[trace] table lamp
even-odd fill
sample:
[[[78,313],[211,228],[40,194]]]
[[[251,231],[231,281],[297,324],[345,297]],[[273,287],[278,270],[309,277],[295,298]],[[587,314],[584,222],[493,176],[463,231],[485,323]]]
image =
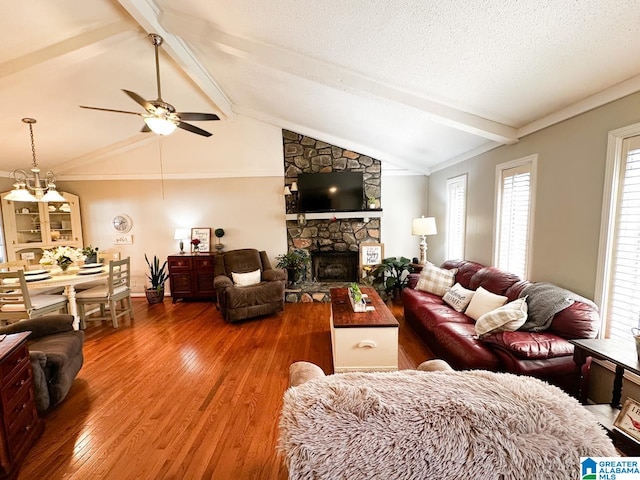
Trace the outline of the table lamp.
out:
[[[416,235],[421,237],[420,246],[420,252],[419,263],[423,265],[427,263],[427,248],[426,235],[433,235],[437,234],[435,219],[434,217],[428,217],[420,216],[422,217],[413,219],[412,224],[412,235]]]
[[[190,238],[189,237],[190,233],[188,229],[180,228],[176,228],[175,231],[174,235],[174,239],[179,241],[180,254],[184,254],[184,239]]]

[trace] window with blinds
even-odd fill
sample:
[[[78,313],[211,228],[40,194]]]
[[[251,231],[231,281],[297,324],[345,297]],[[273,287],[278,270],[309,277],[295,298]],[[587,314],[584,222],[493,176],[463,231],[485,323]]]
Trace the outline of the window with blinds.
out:
[[[447,203],[446,208],[446,259],[464,259],[465,241],[466,211],[466,196],[467,174],[446,180],[446,199]]]
[[[532,233],[533,203],[536,155],[497,166],[497,183],[498,187],[497,198],[496,225],[494,263],[497,267],[517,275],[524,279],[528,278],[528,273],[531,237]]]
[[[622,143],[622,157],[618,165],[618,190],[613,198],[616,203],[613,208],[614,218],[612,248],[610,249],[608,299],[603,316],[606,320],[605,337],[630,340],[631,328],[640,327],[640,136],[625,139]]]

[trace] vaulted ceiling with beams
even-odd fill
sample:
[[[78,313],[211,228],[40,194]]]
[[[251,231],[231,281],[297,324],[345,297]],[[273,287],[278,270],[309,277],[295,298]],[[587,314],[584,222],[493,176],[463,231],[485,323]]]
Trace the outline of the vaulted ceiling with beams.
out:
[[[0,129],[2,137],[0,172],[26,167],[31,159],[27,130],[19,119],[29,116],[37,118],[36,143],[40,167],[58,169],[63,176],[67,167],[109,161],[110,154],[148,143],[152,133],[141,133],[141,117],[79,109],[84,105],[132,111],[143,111],[121,89],[133,90],[149,100],[156,98],[154,54],[146,33],[156,32],[165,38],[160,57],[163,98],[181,111],[216,113],[222,121],[193,123],[215,134],[209,140],[178,129],[183,142],[211,142],[207,148],[215,149],[215,135],[224,133],[224,124],[242,116],[308,135],[380,158],[385,164],[423,174],[503,144],[514,144],[520,137],[640,89],[640,11],[637,0],[488,0],[480,2],[465,0],[283,0],[273,1],[239,0],[32,0],[19,2],[5,1],[0,36]],[[179,158],[179,166],[188,177],[189,159]]]

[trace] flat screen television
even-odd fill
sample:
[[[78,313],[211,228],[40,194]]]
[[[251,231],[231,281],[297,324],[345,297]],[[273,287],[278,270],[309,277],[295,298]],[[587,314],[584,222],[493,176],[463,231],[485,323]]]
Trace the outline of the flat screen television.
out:
[[[363,209],[363,172],[332,172],[328,173],[300,173],[297,178],[298,188],[298,211],[302,213],[341,211],[358,211]]]

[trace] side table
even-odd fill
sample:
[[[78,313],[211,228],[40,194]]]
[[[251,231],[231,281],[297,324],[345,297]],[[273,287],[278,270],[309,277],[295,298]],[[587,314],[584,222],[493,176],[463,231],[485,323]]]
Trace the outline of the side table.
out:
[[[607,431],[617,447],[627,455],[640,456],[640,444],[621,432],[613,428],[613,424],[620,411],[621,406],[620,401],[622,396],[623,378],[625,370],[640,376],[640,364],[634,343],[611,339],[579,339],[577,340],[569,340],[574,346],[574,361],[576,365],[576,372],[580,380],[578,397],[582,404],[597,417],[599,422]],[[592,357],[611,362],[615,365],[615,375],[611,400],[610,404],[588,405],[588,388],[582,385],[582,368],[588,357]]]

